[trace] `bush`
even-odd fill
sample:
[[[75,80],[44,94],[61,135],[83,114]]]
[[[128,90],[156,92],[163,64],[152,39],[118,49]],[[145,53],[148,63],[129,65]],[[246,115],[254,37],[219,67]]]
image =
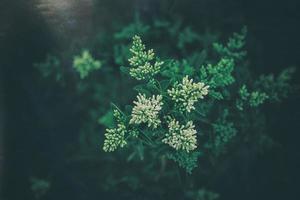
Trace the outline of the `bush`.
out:
[[[157,20],[145,26],[138,18],[133,23],[123,28],[108,39],[110,34],[101,34],[89,51],[85,50],[81,56],[75,56],[71,75],[67,74],[68,70],[56,70],[60,59],[52,56],[43,63],[36,65],[45,77],[53,77],[48,74],[61,73],[55,81],[76,85],[72,95],[82,100],[78,112],[85,116],[81,126],[78,143],[73,145],[79,147],[72,157],[92,157],[92,161],[100,160],[102,164],[102,172],[97,179],[100,184],[99,189],[112,191],[120,189],[124,183],[127,192],[149,190],[160,196],[167,195],[172,189],[183,191],[184,197],[194,199],[216,199],[220,196],[206,189],[206,183],[223,165],[231,152],[236,152],[244,145],[252,145],[254,149],[263,149],[265,143],[260,141],[269,141],[273,139],[264,132],[265,121],[252,120],[263,115],[264,103],[279,102],[288,96],[293,89],[289,82],[294,71],[291,67],[277,76],[273,75],[262,75],[255,80],[247,64],[247,53],[245,48],[247,29],[243,27],[240,32],[234,33],[225,43],[217,42],[217,34],[211,33],[209,40],[189,27],[185,27],[178,21],[174,23],[163,20]],[[102,148],[106,152],[117,151],[114,155],[94,150],[103,142]],[[100,49],[93,49],[99,41],[103,44]],[[187,175],[192,173],[202,180]],[[157,47],[157,52],[147,47]],[[147,46],[143,43],[142,38],[146,38]],[[93,56],[96,52],[102,52],[97,56]],[[173,185],[164,185],[169,181]],[[74,68],[80,76],[73,72]],[[53,65],[53,70],[48,69]]]

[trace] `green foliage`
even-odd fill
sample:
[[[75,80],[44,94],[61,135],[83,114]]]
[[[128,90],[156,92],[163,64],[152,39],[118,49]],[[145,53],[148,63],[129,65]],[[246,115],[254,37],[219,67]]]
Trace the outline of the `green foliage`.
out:
[[[220,195],[214,192],[206,190],[206,189],[203,188],[195,191],[189,191],[186,193],[186,197],[189,199],[194,200],[215,200],[219,199]]]
[[[98,119],[98,123],[101,124],[106,127],[111,127],[115,125],[114,120],[114,115],[113,111],[109,110],[108,112]]]
[[[290,82],[294,73],[295,73],[295,68],[291,67],[284,70],[276,77],[272,74],[266,75],[261,75],[257,81],[254,83],[255,87],[260,88],[264,91],[271,101],[276,101],[278,102],[285,98],[291,93],[293,89],[291,86]]]
[[[143,35],[150,31],[150,26],[142,23],[138,14],[136,14],[135,17],[134,21],[126,26],[121,30],[120,31],[115,33],[114,36],[115,39],[130,39],[137,34],[142,35]]]
[[[237,133],[237,131],[235,127],[234,126],[233,122],[229,122],[228,119],[229,112],[228,109],[225,109],[222,114],[217,120],[216,122],[212,124],[213,128],[214,138],[214,144],[215,152],[217,155],[224,151],[224,149],[226,146],[233,138]]]
[[[30,179],[31,183],[31,187],[30,188],[32,192],[33,192],[36,199],[41,199],[49,190],[51,186],[51,183],[49,181],[42,179],[34,178],[34,177]]]
[[[53,79],[57,82],[65,83],[64,82],[63,70],[62,70],[60,61],[57,57],[48,54],[44,62],[34,64],[34,67],[38,69],[43,78],[46,78]]]
[[[253,92],[250,94],[249,102],[249,105],[252,107],[256,107],[261,104],[264,103],[265,100],[269,98],[268,97],[264,92],[260,92],[257,91]]]
[[[137,16],[134,22],[116,32],[101,37],[101,42],[96,49],[90,49],[91,52],[102,52],[94,57],[86,50],[79,56],[75,56],[73,68],[79,72],[81,79],[75,78],[62,73],[59,59],[54,57],[39,65],[43,77],[55,77],[57,73],[61,73],[61,79],[70,78],[69,83],[70,88],[75,88],[72,94],[76,99],[80,99],[80,105],[77,112],[82,114],[82,123],[79,132],[79,141],[75,148],[73,157],[87,158],[99,162],[104,170],[98,178],[102,188],[117,191],[120,185],[126,185],[132,191],[151,188],[156,192],[160,190],[163,195],[167,190],[156,185],[162,180],[173,182],[174,188],[187,188],[186,199],[209,200],[218,199],[218,194],[204,190],[193,190],[189,188],[195,181],[189,185],[174,179],[178,173],[177,165],[185,170],[189,174],[193,173],[197,174],[206,173],[200,179],[206,181],[216,172],[226,158],[227,148],[232,148],[233,152],[238,151],[245,141],[254,146],[257,142],[261,146],[271,139],[262,132],[264,125],[262,120],[254,120],[259,116],[263,116],[260,105],[269,101],[282,101],[292,90],[290,82],[294,69],[287,69],[277,76],[272,75],[261,75],[257,80],[253,80],[247,65],[245,47],[246,27],[239,33],[234,33],[225,44],[217,42],[218,34],[206,31],[202,35],[189,26],[184,26],[179,19],[175,22],[163,20],[155,20],[145,24]],[[95,79],[86,77],[102,67],[102,69]],[[100,152],[95,150],[101,141],[104,152]],[[155,55],[153,50],[146,48],[145,43],[150,47],[155,49],[159,58]],[[118,104],[110,110],[111,102]],[[137,34],[143,36],[145,44],[141,39]],[[119,171],[119,165],[125,166]],[[134,39],[130,45],[129,39]],[[240,72],[246,72],[241,77]],[[115,152],[109,155],[105,152]]]
[[[223,152],[227,144],[237,135],[238,131],[232,122],[228,121],[229,113],[235,114],[233,109],[225,104],[223,105],[218,100],[229,100],[234,98],[234,89],[227,87],[235,83],[234,71],[237,60],[241,61],[242,57],[246,55],[242,49],[245,43],[246,28],[244,28],[240,34],[236,33],[229,40],[225,46],[220,44],[214,44],[214,48],[221,56],[220,61],[215,64],[208,61],[206,65],[202,65],[198,70],[199,74],[188,64],[187,60],[180,61],[172,60],[167,60],[159,63],[158,67],[154,64],[149,63],[155,61],[153,49],[146,51],[140,37],[134,35],[132,46],[130,50],[134,55],[129,60],[131,67],[128,73],[136,79],[142,81],[146,81],[135,87],[135,90],[139,92],[137,96],[138,101],[134,101],[135,106],[123,113],[127,121],[123,125],[122,134],[118,131],[120,124],[115,129],[108,129],[105,135],[104,148],[107,152],[106,146],[111,139],[115,136],[115,140],[120,141],[110,151],[116,150],[118,146],[122,146],[126,144],[133,144],[135,140],[140,140],[152,148],[162,148],[161,156],[167,155],[168,158],[174,160],[189,173],[197,166],[198,151],[202,148],[197,140],[198,132],[194,122],[200,122],[199,127],[203,134],[210,134],[211,130],[213,135],[209,140],[211,144],[208,145],[216,157]],[[236,106],[241,111],[246,104],[250,107],[256,107],[263,103],[268,97],[266,93],[258,91],[249,92],[244,84],[239,91],[239,97],[236,101]],[[124,140],[126,131],[125,127],[129,130],[135,128],[140,133],[138,137],[131,138],[129,134]],[[213,111],[213,106],[221,107],[217,120],[212,116],[202,118]],[[204,123],[210,126],[210,129],[205,129],[200,126]],[[164,146],[164,144],[170,145],[171,149]],[[200,104],[199,99],[204,99]],[[208,93],[210,98],[205,97]],[[147,98],[147,96],[152,96],[152,98]],[[195,78],[189,78],[188,75]],[[201,106],[198,107],[198,101]],[[244,118],[240,118],[241,122]],[[114,134],[110,134],[113,130]]]
[[[189,153],[185,151],[175,151],[177,152],[167,154],[167,157],[172,160],[176,162],[181,167],[185,169],[187,173],[191,174],[193,169],[197,167],[198,166],[197,161],[198,161],[198,157],[202,155],[201,154],[199,151],[195,151],[191,153]]]
[[[227,58],[232,58],[238,60],[239,60],[243,59],[246,55],[246,51],[242,50],[245,45],[245,38],[247,34],[247,29],[245,26],[241,31],[240,33],[234,33],[232,37],[230,37],[226,44],[227,45],[225,45],[218,43],[214,43],[213,46],[214,50],[220,55]]]
[[[236,105],[239,110],[243,110],[245,105],[247,105],[251,107],[256,107],[264,103],[269,97],[265,92],[254,91],[250,93],[245,85],[243,85],[240,89],[239,91],[240,99],[237,99]]]
[[[75,56],[73,62],[73,66],[76,71],[80,74],[80,78],[83,79],[88,76],[89,73],[95,70],[100,69],[101,65],[101,62],[97,60],[94,59],[88,50],[83,50],[81,55],[79,56]]]
[[[177,77],[181,79],[181,83],[177,82],[168,81],[168,79],[157,79],[153,76],[159,73],[166,77],[166,71],[161,70],[160,66],[165,67],[164,62],[159,62],[159,67],[154,70],[156,64],[151,65],[150,63],[154,58],[153,50],[146,51],[144,45],[139,36],[133,36],[133,44],[130,50],[134,55],[129,60],[131,67],[129,71],[130,75],[138,80],[146,80],[147,82],[137,86],[136,89],[139,93],[137,96],[138,101],[134,101],[135,106],[132,109],[131,114],[124,114],[126,119],[130,119],[128,123],[122,124],[129,129],[137,128],[141,134],[137,139],[144,140],[146,144],[153,146],[160,146],[164,143],[175,149],[175,151],[182,150],[192,154],[194,156],[189,157],[185,154],[181,154],[181,157],[171,157],[177,159],[181,166],[189,171],[196,165],[197,155],[192,153],[197,147],[197,132],[192,120],[187,121],[183,124],[177,120],[186,118],[185,113],[190,112],[195,109],[194,104],[207,95],[210,88],[201,82],[195,82],[186,75],[191,70],[185,70],[192,67],[188,65],[186,61],[183,61],[185,68],[182,74]],[[130,143],[130,134],[127,140],[123,141],[125,136],[126,130],[117,131],[121,128],[119,123],[115,129],[107,129],[105,136],[104,151],[114,151],[121,144]],[[146,98],[150,93],[153,98]],[[176,71],[171,73],[176,73]]]
[[[210,87],[210,94],[213,98],[218,99],[223,99],[223,95],[222,92],[218,91],[218,89],[222,89],[226,86],[230,85],[231,84],[235,81],[234,76],[233,78],[232,73],[234,69],[234,64],[233,59],[223,58],[215,65],[209,64],[206,66],[202,66],[200,69],[200,80],[201,80]]]
[[[166,60],[165,63],[164,67],[161,72],[161,75],[168,78],[172,81],[177,81],[184,75],[194,75],[195,71],[194,67],[193,67],[185,60],[184,60],[181,62],[177,60]]]
[[[192,44],[196,42],[200,39],[200,36],[195,32],[190,28],[192,27],[187,27],[185,28],[179,33],[177,47],[180,49],[185,49],[183,48],[189,44]]]

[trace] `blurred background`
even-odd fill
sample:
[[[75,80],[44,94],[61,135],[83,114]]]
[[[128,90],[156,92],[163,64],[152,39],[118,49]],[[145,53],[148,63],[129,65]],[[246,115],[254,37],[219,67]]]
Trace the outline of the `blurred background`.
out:
[[[300,1],[296,0],[276,1],[270,0],[122,0],[0,0],[0,64],[1,68],[0,81],[0,172],[1,200],[42,199],[185,199],[175,187],[169,187],[173,182],[152,182],[140,171],[144,164],[132,165],[118,159],[122,155],[105,155],[102,151],[104,125],[97,124],[98,119],[109,110],[109,102],[116,101],[121,105],[128,103],[132,94],[126,93],[131,83],[126,80],[117,72],[124,61],[120,58],[113,60],[110,55],[123,49],[114,44],[128,42],[125,32],[132,31],[128,26],[133,23],[143,23],[138,31],[143,33],[154,32],[148,25],[160,27],[154,21],[175,23],[180,22],[181,26],[188,26],[201,33],[204,46],[218,39],[223,40],[245,25],[248,27],[247,49],[250,62],[250,70],[256,75],[264,73],[278,73],[286,67],[293,66],[297,68],[294,84],[299,84],[300,49]],[[221,199],[298,199],[300,159],[299,143],[300,117],[298,94],[293,94],[281,104],[268,106],[264,110],[268,125],[266,130],[278,145],[261,154],[243,149],[226,164],[223,171],[217,175],[208,187],[219,194]],[[76,79],[72,70],[72,57],[80,53],[84,49],[90,49],[95,57],[106,58],[106,65],[112,66],[98,76],[92,76],[91,81],[101,79],[90,88],[83,81],[75,85]],[[59,67],[46,79],[36,66],[46,60],[49,54],[59,58]],[[157,37],[156,46],[168,39]],[[105,90],[98,85],[109,85],[110,90]],[[139,174],[136,179],[131,175],[132,171]],[[158,47],[158,51],[163,55],[165,51]],[[175,49],[172,55],[180,57]]]

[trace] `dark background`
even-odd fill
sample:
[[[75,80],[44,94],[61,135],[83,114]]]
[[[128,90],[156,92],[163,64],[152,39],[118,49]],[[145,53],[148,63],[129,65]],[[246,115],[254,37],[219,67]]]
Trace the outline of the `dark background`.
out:
[[[248,26],[249,32],[248,50],[252,68],[255,73],[276,73],[288,66],[296,66],[298,70],[294,83],[299,85],[300,47],[300,1],[294,0],[279,1],[273,0],[254,0],[250,1],[236,0],[183,1],[175,0],[161,1],[157,0],[125,1],[99,1],[95,4],[91,5],[83,1],[83,5],[87,6],[83,12],[79,10],[70,14],[71,18],[75,18],[77,25],[70,21],[66,22],[54,15],[48,16],[34,6],[38,2],[31,0],[1,0],[0,47],[1,80],[0,85],[1,98],[0,105],[0,133],[3,141],[0,147],[1,158],[0,162],[2,195],[1,199],[5,200],[24,199],[33,199],[30,193],[28,177],[32,174],[38,174],[48,170],[58,174],[59,179],[56,191],[57,199],[106,199],[111,198],[120,199],[122,195],[105,194],[88,187],[76,184],[72,169],[60,167],[65,160],[61,153],[65,146],[77,138],[73,133],[77,130],[80,119],[73,111],[73,105],[60,88],[54,85],[46,87],[38,83],[39,73],[33,68],[32,63],[42,60],[49,51],[67,51],[72,40],[85,39],[95,31],[111,28],[110,23],[118,21],[125,23],[131,21],[136,9],[146,18],[158,17],[166,15],[177,15],[184,19],[184,23],[194,25],[200,32],[205,26],[220,31],[226,36],[240,28],[244,24]],[[276,149],[260,157],[253,157],[250,162],[237,162],[234,168],[230,170],[219,187],[224,195],[222,199],[296,199],[299,188],[300,150],[299,152],[300,128],[299,95],[295,94],[278,106],[273,106],[266,110],[268,120],[273,126],[268,130],[274,134],[274,139],[282,144],[282,148]],[[100,12],[95,12],[93,6],[99,6]]]

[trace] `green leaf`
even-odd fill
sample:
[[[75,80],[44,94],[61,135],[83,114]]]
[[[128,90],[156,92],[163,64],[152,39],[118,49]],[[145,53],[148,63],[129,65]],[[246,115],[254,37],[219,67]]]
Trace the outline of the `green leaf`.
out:
[[[145,87],[145,84],[139,84],[141,85],[137,85],[132,89],[138,92],[139,93],[147,95],[147,96],[151,94],[150,93]]]
[[[121,66],[120,69],[121,72],[125,74],[129,74],[129,68],[127,67]]]
[[[197,167],[198,166],[197,161],[198,161],[198,157],[201,156],[202,153],[200,151],[196,151],[188,153],[185,151],[178,151],[171,153],[167,154],[167,157],[172,160],[179,164],[179,166],[185,169],[187,173],[191,174],[193,169]]]
[[[162,80],[160,83],[160,85],[162,89],[162,90],[166,90],[170,85],[170,81],[168,80]]]
[[[107,127],[112,127],[116,124],[114,122],[114,118],[113,111],[111,110],[109,111],[101,117],[98,119],[98,123]]]

